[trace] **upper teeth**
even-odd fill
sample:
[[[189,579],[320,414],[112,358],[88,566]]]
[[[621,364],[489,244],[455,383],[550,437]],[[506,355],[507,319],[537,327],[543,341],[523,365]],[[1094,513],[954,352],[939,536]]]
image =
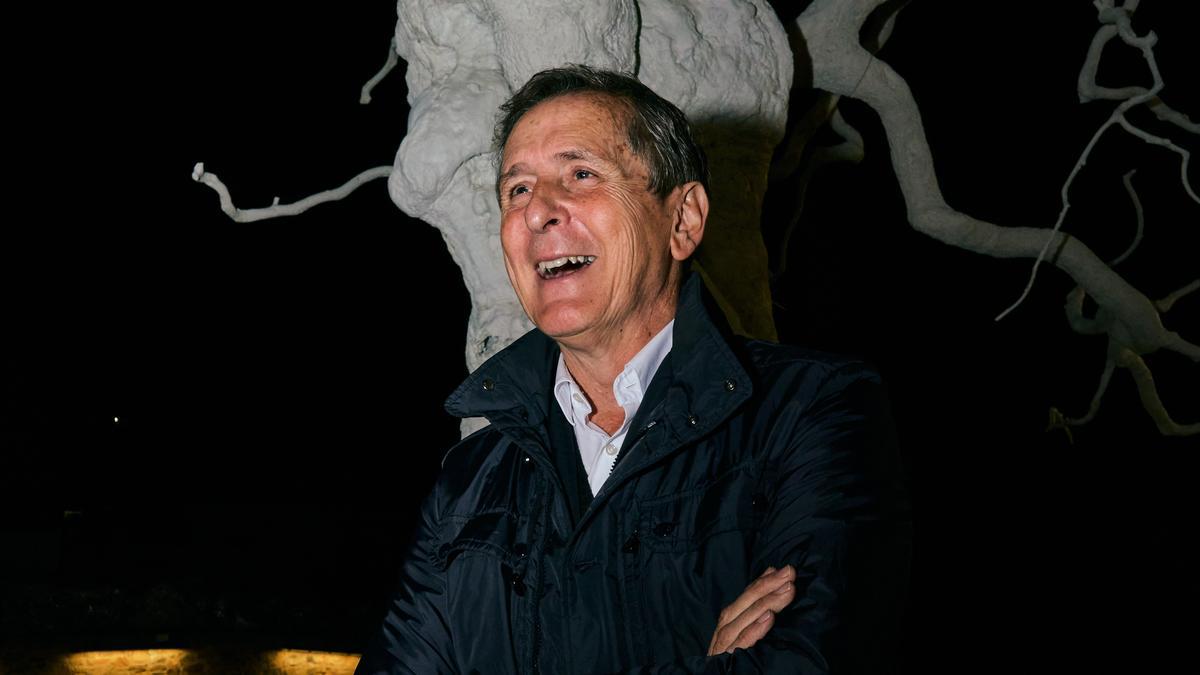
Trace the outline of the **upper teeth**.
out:
[[[581,264],[591,264],[596,258],[596,256],[584,255],[582,256],[564,256],[557,259],[538,263],[537,267],[540,273],[545,274],[558,268],[568,263]]]

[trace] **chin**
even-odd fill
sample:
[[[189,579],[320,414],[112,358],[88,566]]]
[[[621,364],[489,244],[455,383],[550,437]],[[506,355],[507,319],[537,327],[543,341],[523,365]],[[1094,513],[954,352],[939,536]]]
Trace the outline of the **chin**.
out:
[[[552,338],[557,340],[571,337],[578,334],[582,331],[582,327],[576,325],[571,323],[552,321],[544,321],[540,323],[534,322],[543,333]]]
[[[543,312],[534,323],[544,333],[553,339],[569,338],[582,332],[588,323],[574,312],[564,311]]]

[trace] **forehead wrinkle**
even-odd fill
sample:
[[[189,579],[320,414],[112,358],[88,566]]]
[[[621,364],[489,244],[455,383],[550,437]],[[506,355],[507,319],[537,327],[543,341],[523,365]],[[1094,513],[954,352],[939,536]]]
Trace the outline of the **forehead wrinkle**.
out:
[[[577,147],[571,147],[557,152],[552,156],[560,162],[585,161],[601,164],[604,169],[617,171],[625,177],[635,177],[639,172],[629,170],[634,167],[623,166],[620,156],[625,155],[644,165],[646,161],[632,149],[630,134],[633,111],[631,104],[622,98],[603,92],[570,92],[549,98],[535,105],[514,124],[510,140],[525,116],[540,106],[562,97],[575,98],[590,104],[606,115],[612,133],[611,137],[604,135],[609,147],[601,148],[602,155]],[[521,172],[532,173],[531,169],[523,163],[515,163],[497,177],[495,185],[498,199],[502,197],[501,192],[505,182]],[[501,154],[505,152],[506,147],[501,149]],[[642,178],[648,178],[648,172]],[[612,157],[605,156],[614,153]]]

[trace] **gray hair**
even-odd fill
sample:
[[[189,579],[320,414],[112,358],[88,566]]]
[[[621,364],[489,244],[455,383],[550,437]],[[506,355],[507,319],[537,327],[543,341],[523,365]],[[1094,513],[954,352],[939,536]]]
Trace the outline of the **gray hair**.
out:
[[[501,106],[494,132],[494,147],[499,158],[513,129],[522,116],[538,104],[555,97],[576,93],[592,93],[610,96],[627,105],[629,110],[626,123],[626,131],[630,148],[646,165],[650,172],[648,189],[660,198],[666,197],[675,187],[695,180],[707,186],[708,176],[707,162],[704,153],[696,142],[686,116],[675,106],[630,75],[576,64],[539,71]]]

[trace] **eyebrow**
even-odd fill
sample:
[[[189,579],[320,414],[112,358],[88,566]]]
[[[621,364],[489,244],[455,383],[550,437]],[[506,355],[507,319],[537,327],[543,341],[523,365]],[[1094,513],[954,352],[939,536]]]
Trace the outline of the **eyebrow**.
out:
[[[582,160],[601,163],[605,161],[594,154],[581,149],[573,148],[569,148],[555,153],[554,158],[561,161],[578,161]],[[497,177],[496,184],[497,197],[499,197],[501,188],[505,182],[517,175],[529,171],[529,168],[523,163],[515,163]]]
[[[520,162],[509,167],[510,168],[497,177],[496,184],[497,193],[499,194],[500,188],[506,181],[523,172],[528,171],[525,165]]]
[[[573,161],[595,159],[595,156],[585,151],[571,148],[554,154],[556,159],[567,161]]]

